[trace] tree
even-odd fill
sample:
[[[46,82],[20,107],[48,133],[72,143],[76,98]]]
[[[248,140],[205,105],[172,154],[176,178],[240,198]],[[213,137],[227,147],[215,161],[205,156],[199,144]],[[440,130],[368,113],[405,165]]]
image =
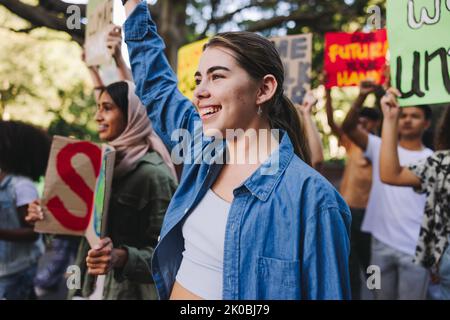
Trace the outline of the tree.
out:
[[[177,51],[180,46],[192,40],[204,37],[208,34],[226,30],[231,26],[240,28],[238,29],[269,34],[280,29],[286,29],[288,33],[295,33],[306,30],[319,34],[323,34],[328,31],[339,30],[346,24],[363,20],[366,13],[365,10],[371,3],[382,4],[385,0],[355,0],[351,1],[317,0],[300,1],[294,0],[285,1],[271,0],[243,0],[230,2],[225,0],[158,0],[150,9],[159,29],[160,34],[165,40],[167,47],[166,53],[172,65],[176,64]],[[15,31],[28,32],[38,27],[44,27],[68,33],[74,41],[80,44],[84,43],[84,24],[80,30],[70,30],[66,25],[68,3],[58,0],[35,0],[29,3],[18,0],[0,0],[0,4],[29,23],[28,27]],[[86,14],[86,5],[79,5],[83,18]],[[248,18],[248,13],[252,13],[260,18]]]
[[[29,22],[29,26],[23,29],[13,30],[17,32],[29,32],[34,29],[40,27],[46,27],[54,30],[66,32],[71,36],[73,40],[80,44],[82,44],[84,40],[84,27],[79,30],[75,29],[71,31],[67,26],[66,20],[67,16],[67,9],[71,4],[58,0],[44,0],[34,1],[34,4],[28,4],[22,1],[16,0],[0,0],[0,4],[18,16]],[[86,5],[79,5],[83,18],[86,14]]]
[[[86,90],[83,83],[78,83],[69,90],[64,91],[60,89],[58,93],[61,100],[61,107],[57,110],[53,110],[51,111],[55,116],[53,120],[48,127],[48,133],[51,135],[59,135],[67,137],[73,137],[78,139],[99,142],[98,136],[95,127],[94,115],[96,110],[96,105],[94,97],[91,92]]]
[[[60,114],[71,123],[87,119],[87,116],[81,116],[71,117],[70,105],[77,102],[82,111],[93,117],[92,109],[78,101],[82,98],[91,106],[96,104],[88,98],[92,92],[92,87],[89,83],[89,75],[81,59],[80,47],[66,34],[46,28],[38,28],[25,33],[14,33],[9,30],[20,30],[27,27],[27,23],[0,6],[0,19],[2,23],[0,29],[0,37],[2,41],[2,50],[0,50],[0,119],[18,119],[46,127]],[[90,121],[85,121],[85,125]]]
[[[78,58],[80,49],[74,50],[73,46],[81,45],[84,41],[85,26],[78,30],[70,30],[66,25],[68,3],[60,0],[0,0],[0,14],[5,7],[11,16],[17,17],[14,23],[8,23],[0,16],[0,37],[10,48],[0,52],[0,108],[6,105],[8,110],[19,109],[15,107],[22,99],[25,111],[31,104],[36,111],[36,104],[43,105],[41,114],[36,117],[41,124],[47,126],[52,122],[51,129],[60,132],[64,135],[74,135],[85,138],[92,137],[92,115],[93,101],[88,99],[88,103],[81,102],[77,97],[81,96],[87,98],[82,92],[90,91],[86,75],[79,75],[83,68]],[[331,31],[354,31],[363,27],[368,19],[367,8],[374,4],[384,6],[385,0],[347,0],[343,1],[327,0],[279,0],[159,0],[150,5],[150,10],[167,47],[166,53],[172,65],[176,65],[177,52],[180,46],[218,32],[234,30],[245,30],[258,32],[265,36],[303,33],[310,32],[314,33],[313,54],[313,87],[317,87],[323,59],[324,33]],[[14,40],[30,34],[30,41],[40,37],[44,42],[51,38],[60,39],[62,47],[72,48],[70,55],[63,53],[60,47],[51,59],[45,58],[46,63],[42,62],[41,51],[53,52],[53,47],[37,50],[37,42],[27,45],[25,41],[12,47]],[[319,103],[316,119],[324,137],[324,142],[328,145],[329,135],[324,112]],[[54,72],[63,74],[68,70],[75,70],[79,73],[66,82],[51,76]],[[352,95],[341,94],[343,104],[335,103],[340,115],[344,114]],[[1,33],[1,28],[15,31],[18,36],[11,37],[6,42]],[[34,81],[35,77],[47,79],[43,90],[37,90]],[[86,13],[86,5],[78,5],[84,18]],[[28,64],[35,66],[28,70]],[[60,63],[65,63],[68,67],[63,67]],[[49,106],[49,100],[53,105]]]

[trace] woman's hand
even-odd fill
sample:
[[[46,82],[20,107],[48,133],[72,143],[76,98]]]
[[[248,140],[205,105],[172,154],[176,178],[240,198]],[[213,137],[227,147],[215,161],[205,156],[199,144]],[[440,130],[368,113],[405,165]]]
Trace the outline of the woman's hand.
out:
[[[106,274],[112,270],[110,269],[123,267],[126,263],[128,258],[128,254],[127,250],[123,249],[113,248],[113,244],[110,238],[106,237],[106,238],[101,239],[100,243],[90,250],[86,259],[88,269],[88,273],[92,275],[102,275]]]
[[[122,42],[122,36],[121,27],[116,25],[112,25],[110,30],[108,33],[106,41],[107,45],[107,47],[110,51],[112,55],[115,59],[120,59],[122,56],[121,50]]]
[[[305,96],[301,105],[297,104],[295,105],[298,111],[299,110],[303,115],[307,115],[307,116],[311,115],[313,106],[316,104],[317,100],[311,91],[308,91]]]
[[[379,85],[376,85],[374,81],[370,79],[368,79],[360,82],[360,87],[359,85],[360,91],[360,96],[367,96],[371,93],[375,92],[378,86]]]
[[[33,225],[38,221],[43,220],[44,218],[43,210],[42,209],[40,200],[36,200],[34,201],[28,205],[27,214],[25,217],[25,221],[30,224]]]
[[[109,32],[108,32],[106,41],[107,43],[107,47],[111,53],[111,54],[115,61],[118,71],[120,80],[123,81],[127,80],[130,81],[134,81],[132,76],[131,71],[128,67],[122,54],[121,48],[122,46],[122,31],[120,26],[115,25],[111,25]]]
[[[401,93],[395,88],[389,88],[384,96],[382,97],[381,102],[381,106],[385,121],[397,121],[400,113],[400,108],[397,99],[397,97],[401,97]]]

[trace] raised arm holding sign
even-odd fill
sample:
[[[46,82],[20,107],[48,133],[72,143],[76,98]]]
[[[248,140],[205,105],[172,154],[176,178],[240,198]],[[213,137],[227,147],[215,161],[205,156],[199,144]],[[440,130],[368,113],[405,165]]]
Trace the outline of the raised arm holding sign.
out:
[[[449,35],[450,25],[450,13],[449,2],[445,1],[405,0],[389,0],[387,4],[387,23],[390,46],[392,85],[398,89],[401,94],[399,101],[400,106],[407,106],[450,102],[450,39]],[[429,14],[434,11],[434,15]]]

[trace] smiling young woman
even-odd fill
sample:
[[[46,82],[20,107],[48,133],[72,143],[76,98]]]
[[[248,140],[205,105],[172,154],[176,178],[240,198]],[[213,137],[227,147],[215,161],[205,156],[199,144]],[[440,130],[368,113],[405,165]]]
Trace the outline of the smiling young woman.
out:
[[[349,209],[337,192],[324,178],[309,166],[309,152],[296,109],[283,93],[284,70],[281,60],[273,44],[263,37],[247,32],[223,33],[212,38],[205,47],[195,77],[197,83],[193,103],[184,97],[177,89],[177,80],[164,55],[164,44],[157,32],[145,2],[129,0],[125,6],[128,17],[125,23],[125,35],[138,95],[145,106],[156,131],[170,151],[178,145],[171,139],[172,133],[180,128],[186,130],[193,136],[203,133],[206,137],[202,145],[203,150],[210,148],[213,141],[221,141],[223,148],[217,150],[212,161],[192,162],[188,151],[185,155],[183,173],[178,190],[170,204],[161,230],[160,241],[152,257],[152,270],[160,299],[346,299],[350,297],[348,270],[349,241],[348,230],[350,223]],[[259,154],[258,161],[237,163],[229,161],[221,162],[228,155],[232,158],[243,153]],[[228,135],[227,130],[238,131],[243,134]],[[248,132],[254,132],[253,140],[247,138]],[[273,165],[274,170],[267,172],[267,168]]]
[[[100,99],[97,110],[95,115],[95,119],[98,125],[98,130],[99,138],[103,141],[112,141],[119,137],[122,132],[124,131],[127,124],[127,110],[121,110],[127,105],[127,101],[122,101],[128,94],[123,90],[127,90],[127,86],[120,82],[116,83],[113,83],[100,94]],[[120,101],[118,105],[113,101]]]

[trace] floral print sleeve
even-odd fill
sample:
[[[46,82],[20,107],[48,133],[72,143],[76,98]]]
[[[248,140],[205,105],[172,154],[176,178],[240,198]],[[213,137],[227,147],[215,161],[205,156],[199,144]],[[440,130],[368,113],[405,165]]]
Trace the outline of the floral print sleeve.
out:
[[[421,180],[421,186],[414,191],[426,194],[427,199],[426,202],[424,215],[416,250],[416,262],[417,262],[428,268],[437,266],[442,255],[448,244],[448,236],[450,233],[450,150],[436,152],[426,159],[411,165],[407,167]]]
[[[415,187],[414,190],[419,193],[426,193],[430,178],[432,179],[433,173],[435,170],[435,161],[433,161],[434,154],[426,158],[421,160],[415,163],[408,166],[408,169],[416,176],[420,179],[421,183],[420,187]]]

